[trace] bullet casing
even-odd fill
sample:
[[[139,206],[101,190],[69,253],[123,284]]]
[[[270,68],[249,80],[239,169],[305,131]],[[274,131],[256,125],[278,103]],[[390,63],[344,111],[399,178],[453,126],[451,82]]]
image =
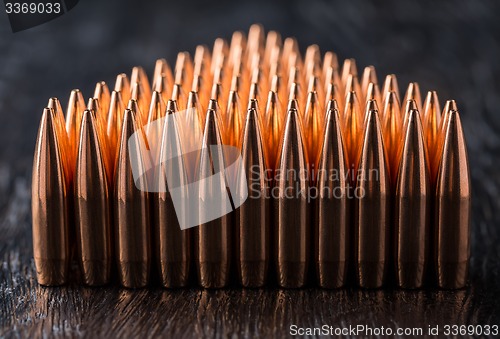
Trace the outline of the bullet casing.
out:
[[[154,193],[155,198],[154,211],[155,220],[154,225],[154,234],[157,265],[162,285],[167,288],[182,287],[187,285],[189,276],[191,244],[191,229],[182,230],[178,220],[187,216],[177,214],[169,187],[186,186],[188,182],[177,123],[174,112],[170,110],[167,114],[163,126],[162,139],[160,153],[159,174],[157,183],[160,189],[158,193]],[[189,213],[188,206],[184,205],[178,213]],[[186,191],[180,191],[186,195]]]
[[[430,217],[430,185],[429,166],[425,146],[425,142],[419,112],[413,109],[409,114],[408,125],[402,143],[402,152],[397,179],[397,183],[395,195],[395,252],[396,274],[397,286],[404,288],[421,288],[425,281],[425,274],[429,258],[430,242],[430,231],[429,227]]]
[[[354,220],[356,272],[357,281],[360,287],[369,288],[378,288],[383,286],[386,276],[389,251],[390,219],[390,181],[380,123],[377,111],[368,111],[366,120],[363,144],[360,155],[354,201],[355,207]]]
[[[436,215],[435,226],[435,265],[438,287],[452,289],[462,288],[466,285],[468,276],[470,252],[470,228],[471,208],[470,185],[470,174],[468,162],[468,157],[460,117],[457,111],[452,110],[446,116],[443,144],[439,166],[436,188],[436,202],[435,211]]]
[[[195,231],[195,258],[197,267],[198,281],[201,286],[207,288],[221,288],[226,286],[229,280],[231,253],[231,235],[233,219],[233,213],[226,214],[222,209],[218,214],[222,216],[200,224]],[[227,190],[225,171],[224,151],[220,148],[222,144],[218,113],[210,108],[207,113],[203,141],[203,147],[200,154],[199,177],[200,182],[199,193],[200,201],[209,201],[219,195],[221,200],[219,205],[221,209],[230,206],[230,191],[225,195],[220,193]],[[201,205],[198,210],[200,221],[213,212]]]

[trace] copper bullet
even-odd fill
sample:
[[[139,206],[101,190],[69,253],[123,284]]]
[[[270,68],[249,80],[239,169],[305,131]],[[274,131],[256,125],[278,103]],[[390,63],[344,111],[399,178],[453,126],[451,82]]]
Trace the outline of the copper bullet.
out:
[[[121,130],[124,108],[124,104],[122,100],[121,92],[114,90],[111,94],[110,105],[107,117],[106,136],[108,143],[109,153],[114,165],[116,158],[117,151],[119,139],[119,135],[121,134]]]
[[[130,98],[130,92],[131,92],[129,79],[125,73],[120,73],[122,74],[117,75],[115,83],[114,90],[121,93],[122,99],[125,104]]]
[[[159,120],[165,115],[165,103],[164,103],[160,93],[154,90],[151,99],[147,121],[147,125],[145,127],[145,133],[148,143],[150,153],[150,157],[153,164],[157,164],[159,159],[160,151],[160,145],[162,134],[163,127]]]
[[[102,110],[98,98],[89,98],[87,106],[88,110],[92,111],[96,119],[96,130],[100,137],[100,146],[102,150],[102,155],[104,162],[108,178],[108,182],[113,182],[114,160],[111,153],[111,149],[108,145],[108,141],[106,136],[107,118],[107,113]]]
[[[352,59],[346,59],[343,64],[341,76],[342,85],[344,86],[346,85],[348,76],[351,75],[357,77],[357,68],[355,60],[355,59],[350,58]]]
[[[190,91],[189,85],[190,85],[189,81],[193,76],[193,66],[191,58],[188,52],[180,52],[177,56],[174,71],[174,83],[182,86],[184,92]]]
[[[434,240],[435,262],[437,281],[438,287],[455,289],[463,287],[467,284],[470,253],[470,231],[471,209],[470,174],[466,145],[459,114],[456,110],[452,110],[447,115],[447,120],[438,172],[436,188],[435,223],[435,236]]]
[[[422,105],[420,89],[418,83],[414,82],[411,82],[408,86],[403,103],[407,103],[407,100],[414,100],[417,108],[421,113],[422,111]]]
[[[204,119],[204,112],[198,97],[197,92],[191,91],[188,96],[187,109],[179,115],[177,119],[179,131],[181,134],[181,138],[182,148],[185,153],[185,160],[184,158],[187,174],[190,182],[194,180],[198,174],[197,171],[200,151],[199,148],[203,137]],[[169,100],[167,104],[167,109],[177,113],[176,101]]]
[[[399,103],[401,101],[399,89],[397,79],[395,74],[391,74],[386,76],[384,83],[382,94],[382,98],[385,102],[385,98],[388,93],[393,92],[395,93]]]
[[[147,123],[147,117],[148,119],[147,113],[149,110],[151,95],[147,96],[145,92],[141,83],[137,82],[131,84],[131,99],[136,100],[138,106],[139,106],[141,114],[140,117],[143,124],[144,125],[148,124]]]
[[[104,81],[101,81],[96,84],[93,97],[99,101],[100,107],[101,108],[103,112],[107,112],[109,110],[110,98],[110,93],[109,89],[107,85]]]
[[[210,69],[212,74],[215,74],[217,68],[219,68],[223,62],[223,60],[224,56],[228,54],[228,49],[227,44],[225,40],[220,38],[217,38],[214,42],[212,56],[211,64],[210,65]]]
[[[385,97],[384,103],[382,124],[382,128],[389,169],[392,183],[395,183],[399,164],[399,150],[401,139],[403,124],[401,120],[400,105],[396,92],[390,91]]]
[[[300,117],[296,109],[289,109],[278,162],[278,173],[275,177],[276,185],[273,189],[274,206],[275,254],[278,282],[280,286],[290,288],[298,288],[305,285],[308,270],[310,250],[310,227],[308,195],[309,189],[309,179],[307,175],[307,169],[308,159],[303,137],[303,129]]]
[[[61,155],[61,159],[63,167],[64,173],[64,178],[66,181],[66,187],[68,191],[68,194],[70,194],[70,187],[72,187],[73,175],[72,168],[75,168],[70,163],[72,160],[69,154],[69,143],[68,134],[66,131],[65,125],[64,114],[60,102],[57,98],[53,97],[48,100],[47,108],[53,109],[54,118],[53,121],[55,127],[57,131],[59,147],[59,151]]]
[[[82,117],[75,174],[74,195],[77,236],[77,246],[83,281],[86,285],[95,286],[107,284],[110,280],[112,255],[111,238],[110,204],[108,183],[99,133],[96,121],[91,111],[85,110]]]
[[[214,109],[209,108],[207,112],[203,140],[203,147],[201,151],[199,165],[199,195],[201,202],[218,200],[220,208],[215,215],[223,215],[202,223],[195,229],[195,257],[199,284],[205,288],[220,288],[226,286],[229,280],[229,273],[231,253],[231,214],[224,214],[231,210],[231,200],[229,192],[225,193],[227,189],[224,173],[225,166],[224,153],[221,147],[222,143],[221,134],[220,117]],[[201,203],[198,210],[200,221],[211,219],[209,215],[214,215],[214,210],[207,210],[215,206],[206,206]]]
[[[113,211],[108,218],[115,229],[116,251],[121,283],[126,286],[138,287],[156,279],[156,270],[149,272],[150,262],[155,262],[163,285],[169,287],[186,286],[190,260],[203,287],[223,287],[232,281],[231,272],[246,286],[262,286],[266,280],[266,271],[277,273],[280,286],[295,287],[306,285],[307,275],[317,275],[321,287],[345,286],[348,249],[359,285],[366,287],[382,286],[389,276],[401,287],[416,288],[423,286],[427,271],[436,273],[442,287],[465,285],[468,255],[456,253],[469,240],[465,236],[467,208],[453,207],[470,198],[465,171],[456,163],[465,149],[464,141],[447,141],[450,117],[457,109],[454,101],[448,101],[441,114],[436,92],[430,92],[423,103],[417,82],[411,82],[400,97],[396,75],[387,75],[383,83],[378,81],[374,66],[369,66],[359,73],[354,59],[345,59],[341,68],[336,53],[326,52],[322,57],[319,46],[310,44],[302,55],[296,38],[283,38],[273,30],[266,35],[262,26],[254,24],[247,35],[235,31],[229,44],[223,39],[217,39],[211,49],[198,44],[192,60],[188,52],[179,52],[172,70],[165,59],[156,60],[151,83],[142,67],[134,67],[129,79],[125,73],[118,74],[111,93],[104,81],[98,82],[86,108],[79,90],[72,91],[65,116],[58,100],[51,97],[47,106],[53,134],[57,137],[58,164],[40,164],[44,171],[57,172],[65,182],[67,236],[71,262],[80,248],[85,283],[97,285],[106,280],[106,268],[96,268],[99,264],[83,258],[86,253],[103,253],[102,239],[91,245],[87,234],[105,229],[97,226],[106,224],[102,197],[113,188]],[[39,216],[34,215],[34,228],[45,223],[43,213],[51,213],[44,192],[56,192],[55,182],[37,192]],[[246,202],[243,193],[253,189],[268,191],[271,198],[271,221],[263,221],[267,205],[260,199]],[[349,197],[333,200],[324,191],[340,190],[345,187]],[[257,244],[256,239],[263,236],[270,227],[269,246],[274,260],[269,262],[268,244]],[[347,177],[325,175],[334,170],[339,171],[347,163]],[[450,223],[459,219],[451,213],[462,213],[454,234]],[[167,111],[175,123],[166,124],[163,120]],[[80,145],[79,173],[74,177]],[[175,125],[175,132],[165,134],[164,129]],[[436,238],[451,252],[445,255]],[[53,180],[37,172],[37,180]],[[105,178],[99,180],[102,170],[99,160],[104,164]],[[240,183],[237,175],[250,177]],[[80,129],[85,108],[85,127]],[[97,217],[89,219],[91,207]],[[74,215],[74,206],[80,209],[78,217]],[[454,124],[453,135],[461,135]],[[202,225],[188,232],[180,230]],[[241,171],[241,155],[246,164]],[[232,227],[238,235],[231,239]],[[196,255],[190,258],[190,245]],[[429,245],[421,239],[427,234]],[[429,198],[428,184],[434,195]]]
[[[137,188],[147,186],[145,174],[134,180],[131,166],[133,161],[139,173],[145,173],[145,161],[142,153],[145,148],[145,137],[142,130],[138,124],[139,120],[131,109],[125,109],[115,171],[114,201],[116,256],[118,267],[119,278],[122,285],[129,288],[138,288],[146,286],[149,282],[151,254],[150,238],[149,205],[148,193]],[[130,138],[137,132],[134,138]]]
[[[162,98],[165,102],[169,100],[171,92],[172,92],[172,83],[169,83],[168,77],[164,74],[160,74],[156,79],[155,77],[155,81],[153,85],[153,91],[157,91],[157,92],[161,93]]]
[[[361,91],[362,95],[366,98],[368,89],[368,85],[371,83],[377,85],[378,83],[375,67],[373,66],[366,66],[364,70],[362,77],[361,86]]]
[[[325,78],[324,80],[325,80],[329,79],[325,76],[330,68],[334,70],[337,70],[337,76],[338,74],[338,70],[339,66],[338,59],[337,55],[333,52],[331,51],[326,51],[324,55],[323,60],[322,73]]]
[[[229,91],[229,99],[226,110],[225,117],[224,131],[225,135],[225,140],[226,144],[236,147],[240,147],[240,140],[243,127],[243,116],[241,112],[240,103],[237,91]]]
[[[60,147],[61,147],[59,134],[62,130],[57,127],[58,123],[54,110],[50,108],[45,108],[41,120],[36,143],[32,176],[32,218],[33,240],[33,250],[38,282],[42,285],[51,286],[61,285],[67,282],[70,257],[69,248],[68,209],[67,185]]]
[[[155,193],[154,208],[154,224],[155,256],[162,285],[167,288],[182,287],[188,283],[190,258],[190,229],[181,230],[179,219],[188,217],[179,213],[191,213],[185,204],[176,211],[170,189],[174,187],[186,187],[188,180],[183,155],[179,129],[174,110],[169,109],[163,124],[163,129],[161,139],[159,170],[157,181],[159,192]],[[187,194],[183,188],[179,193]],[[186,200],[180,199],[182,203]]]
[[[203,77],[207,75],[208,75],[208,67],[207,67],[211,62],[211,58],[210,53],[208,47],[207,47],[203,45],[198,45],[196,48],[194,56],[194,63],[193,72],[194,76],[198,76]]]
[[[177,104],[178,110],[183,110],[186,108],[187,100],[185,93],[181,85],[179,84],[174,84],[172,88],[171,100],[175,101]]]
[[[407,126],[408,123],[409,113],[411,110],[419,110],[420,113],[420,111],[415,100],[413,99],[408,99],[407,101],[402,103],[403,107],[402,106],[403,120],[403,130],[407,131],[406,130]]]
[[[311,45],[307,47],[304,59],[305,73],[305,78],[308,79],[312,76],[314,76],[318,70],[321,59],[320,50],[318,45]]]
[[[360,96],[360,100],[363,101],[364,95],[365,94],[362,94],[360,85],[357,76],[350,74],[346,77],[346,82],[344,86],[344,93],[353,92]]]
[[[395,257],[397,286],[404,288],[419,288],[423,286],[429,257],[430,235],[429,225],[430,219],[430,201],[431,197],[429,167],[427,158],[426,145],[419,113],[417,110],[411,110],[409,114],[408,123],[404,134],[395,194]]]
[[[75,170],[76,158],[78,150],[78,146],[80,126],[82,119],[83,112],[85,109],[85,104],[83,96],[81,92],[77,89],[71,91],[66,112],[66,130],[68,137],[68,148],[69,168],[68,174],[72,176]]]
[[[382,97],[379,89],[378,84],[370,82],[367,86],[367,88],[365,96],[365,101],[374,100],[378,103],[378,104],[383,105]],[[384,116],[382,111],[382,115],[380,117],[381,121],[384,121]]]
[[[377,111],[371,109],[367,114],[362,148],[358,167],[354,201],[355,206],[354,219],[354,232],[356,275],[359,286],[366,288],[380,288],[385,282],[389,250],[390,220],[390,180],[382,134],[382,130]]]
[[[133,99],[130,99],[128,102],[126,109],[128,109],[134,112],[134,118],[137,119],[137,123],[140,124],[142,124],[143,119],[142,118],[143,114],[145,114],[147,113],[143,112],[142,111],[138,104],[137,100]],[[122,131],[121,129],[119,135],[119,140],[121,139],[121,135]],[[123,117],[122,119],[122,130],[123,128]]]
[[[339,73],[338,72],[338,64],[336,69],[334,66],[327,68],[324,74],[324,86],[326,89],[329,83],[334,84],[339,90],[340,91],[343,86],[342,86]],[[345,94],[342,91],[338,93],[342,96]],[[341,107],[343,106],[338,105]]]
[[[441,119],[439,123],[437,139],[436,145],[435,143],[434,148],[434,156],[431,162],[431,170],[433,181],[434,182],[438,175],[438,168],[441,160],[442,154],[442,150],[444,143],[445,135],[449,117],[449,113],[453,110],[457,111],[457,105],[455,100],[447,100],[443,109]]]
[[[337,288],[345,285],[347,277],[347,267],[349,259],[349,189],[350,181],[347,173],[349,169],[346,150],[344,145],[339,114],[334,101],[332,107],[327,113],[326,124],[321,151],[319,156],[318,177],[317,182],[318,196],[316,200],[315,217],[315,226],[314,251],[318,284],[325,288]]]
[[[163,59],[158,59],[155,64],[153,79],[153,84],[156,84],[158,87],[160,83],[158,81],[161,78],[165,78],[165,81],[161,83],[170,85],[170,86],[174,83],[173,78],[172,71],[169,65],[166,60],[162,58]],[[151,90],[156,90],[161,93],[163,92],[156,87]]]
[[[130,76],[131,92],[132,90],[133,84],[138,83],[141,85],[140,87],[144,94],[145,99],[146,98],[150,98],[152,93],[151,94],[151,89],[149,81],[147,76],[146,73],[143,68],[139,66],[135,66],[132,70],[131,77]]]
[[[326,88],[325,93],[325,107],[326,107],[329,101],[332,100],[336,100],[338,106],[343,108],[344,106],[344,101],[341,93],[338,87],[335,83],[329,83]]]
[[[240,173],[237,181],[238,185],[247,185],[248,196],[245,202],[235,212],[236,247],[236,257],[240,284],[245,287],[262,287],[266,282],[268,273],[270,244],[270,189],[266,175],[266,164],[265,149],[262,137],[260,116],[256,110],[252,108],[248,110],[242,137],[241,147],[243,166],[241,170],[245,172],[246,181]]]

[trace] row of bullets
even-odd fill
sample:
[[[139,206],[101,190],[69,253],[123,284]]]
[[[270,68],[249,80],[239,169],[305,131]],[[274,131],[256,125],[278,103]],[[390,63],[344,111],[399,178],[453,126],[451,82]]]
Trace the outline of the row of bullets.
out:
[[[72,90],[65,113],[56,98],[51,98],[42,115],[34,157],[32,188],[33,244],[38,283],[51,286],[67,283],[72,259],[79,262],[83,283],[93,286],[108,284],[116,271],[121,285],[134,289],[150,284],[155,272],[164,287],[185,287],[194,271],[200,286],[214,289],[227,286],[233,274],[244,287],[262,287],[274,277],[281,287],[298,288],[306,285],[314,274],[319,287],[340,288],[353,280],[359,287],[378,288],[393,281],[402,289],[436,285],[443,288],[462,288],[467,282],[470,251],[470,180],[467,153],[460,117],[453,99],[441,111],[436,92],[430,91],[422,103],[418,83],[410,83],[402,100],[395,75],[388,75],[380,90],[374,66],[366,66],[359,82],[355,60],[347,59],[340,68],[335,54],[327,51],[322,58],[317,44],[308,47],[302,59],[296,40],[271,31],[264,37],[263,27],[253,24],[247,36],[235,31],[229,44],[217,38],[211,54],[206,46],[197,46],[193,61],[187,51],[178,54],[173,73],[165,59],[157,60],[151,84],[143,68],[134,66],[130,77],[120,73],[111,92],[105,82],[99,82],[86,105],[81,91]],[[134,179],[132,163],[146,173],[151,162],[159,164],[153,179],[165,182],[165,176],[174,173],[183,186],[223,172],[229,163],[224,154],[207,147],[165,163],[158,161],[165,153],[186,154],[182,148],[192,149],[193,141],[208,145],[230,145],[240,149],[245,179],[241,184],[248,187],[248,198],[230,213],[214,211],[222,216],[189,229],[181,229],[171,186],[153,193],[139,188],[148,185],[144,177]],[[200,202],[213,197],[220,188],[207,184],[200,189]],[[183,119],[165,119],[161,125],[152,122],[184,112]],[[146,144],[151,153],[133,151]]]

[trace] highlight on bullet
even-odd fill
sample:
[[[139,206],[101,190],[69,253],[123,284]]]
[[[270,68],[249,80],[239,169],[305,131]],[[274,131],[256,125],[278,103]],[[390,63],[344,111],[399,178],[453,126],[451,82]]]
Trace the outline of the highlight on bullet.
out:
[[[317,182],[318,196],[315,202],[315,229],[314,242],[316,271],[318,283],[321,287],[330,288],[338,288],[344,286],[347,280],[347,270],[349,261],[350,227],[349,199],[350,181],[348,174],[349,169],[347,155],[344,145],[339,113],[335,106],[327,112],[325,132],[322,137],[323,143],[319,157],[318,176]]]
[[[470,173],[466,145],[459,113],[455,110],[450,110],[447,115],[446,125],[444,131],[444,140],[441,150],[441,159],[439,164],[436,187],[435,204],[435,231],[434,244],[436,276],[438,286],[442,288],[455,289],[466,286],[468,277],[470,250],[470,230],[471,208]]]
[[[235,226],[236,258],[240,283],[243,287],[260,287],[266,284],[270,257],[270,210],[271,206],[270,189],[266,172],[267,167],[266,163],[265,148],[263,143],[260,117],[255,109],[251,108],[247,113],[245,124],[241,141],[242,158],[243,166],[239,169],[245,171],[245,174],[239,173],[236,181],[238,185],[246,185],[245,189],[238,190],[238,192],[248,192],[248,196],[245,201],[235,212]]]
[[[274,202],[273,210],[274,214],[275,244],[275,258],[278,282],[280,286],[288,288],[296,288],[303,287],[306,283],[310,253],[310,236],[311,230],[309,218],[310,214],[308,197],[309,181],[307,174],[307,168],[308,160],[304,140],[302,122],[296,109],[290,109],[287,114],[287,118],[279,156],[275,187],[277,193],[273,194]]]
[[[358,286],[366,288],[378,288],[384,285],[388,267],[390,230],[390,179],[387,164],[386,153],[382,135],[381,126],[377,111],[371,110],[367,114],[364,134],[357,174],[354,203],[355,204],[354,221],[355,267]]]

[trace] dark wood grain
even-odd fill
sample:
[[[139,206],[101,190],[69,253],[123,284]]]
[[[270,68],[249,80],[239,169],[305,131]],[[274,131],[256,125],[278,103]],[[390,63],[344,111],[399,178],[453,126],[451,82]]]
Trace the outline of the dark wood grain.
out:
[[[305,1],[274,3],[257,1],[240,4],[225,2],[226,7],[208,2],[196,3],[198,10],[193,11],[186,1],[161,5],[155,2],[135,2],[128,4],[113,2],[83,1],[68,14],[52,22],[25,32],[14,34],[10,32],[4,16],[0,16],[0,258],[0,337],[144,337],[281,337],[289,335],[290,324],[311,328],[325,324],[339,327],[360,324],[381,327],[426,327],[430,325],[500,324],[500,95],[500,24],[497,17],[500,5],[493,1],[389,1],[383,5],[373,2],[312,3]],[[216,36],[228,37],[236,29],[246,30],[250,24],[257,21],[286,35],[295,35],[303,46],[317,42],[323,50],[335,50],[341,58],[356,57],[359,68],[369,64],[376,65],[379,78],[388,73],[397,73],[402,92],[410,80],[418,81],[423,91],[437,89],[442,105],[447,98],[457,99],[468,144],[473,188],[472,257],[469,288],[456,291],[426,290],[406,291],[389,288],[372,291],[355,289],[323,290],[311,287],[300,290],[282,290],[274,287],[253,290],[234,287],[213,291],[199,289],[167,290],[156,287],[132,291],[113,286],[102,288],[85,288],[74,282],[62,288],[45,288],[37,285],[32,256],[30,202],[31,161],[38,122],[47,99],[52,96],[61,97],[64,105],[71,89],[78,86],[87,97],[95,82],[104,79],[111,82],[116,74],[140,63],[151,73],[155,58],[165,57],[172,61],[177,51],[183,49],[193,50],[197,43],[211,43]]]

